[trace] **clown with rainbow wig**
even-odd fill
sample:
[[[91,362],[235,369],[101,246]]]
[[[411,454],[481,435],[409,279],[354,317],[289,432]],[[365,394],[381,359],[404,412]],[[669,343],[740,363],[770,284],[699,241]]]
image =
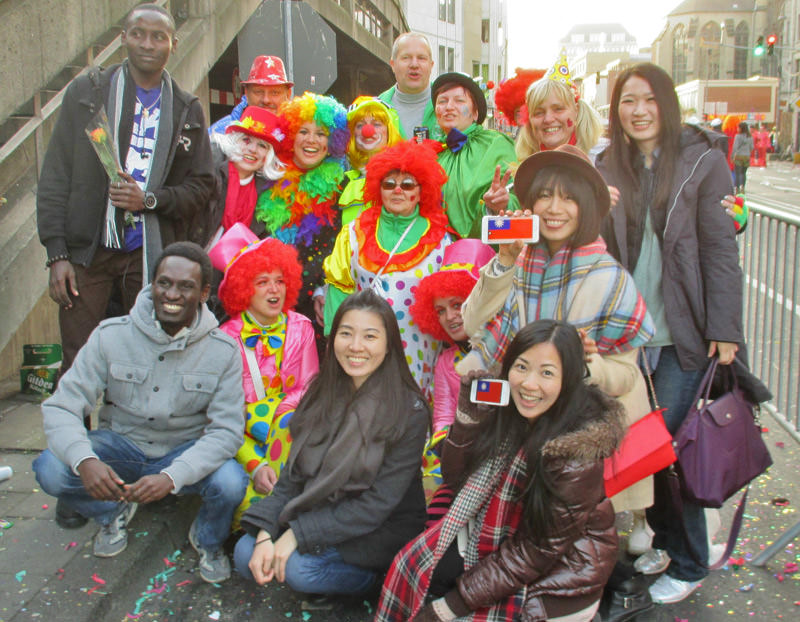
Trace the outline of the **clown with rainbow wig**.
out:
[[[265,224],[266,234],[296,248],[302,263],[303,282],[297,299],[297,311],[311,320],[317,332],[318,351],[322,351],[322,312],[324,300],[322,261],[332,251],[334,241],[340,227],[340,214],[337,203],[345,169],[345,156],[349,135],[346,109],[332,97],[307,92],[302,95],[282,104],[278,113],[287,122],[289,138],[293,145],[291,159],[287,164],[284,174],[259,196],[256,208],[256,219]]]

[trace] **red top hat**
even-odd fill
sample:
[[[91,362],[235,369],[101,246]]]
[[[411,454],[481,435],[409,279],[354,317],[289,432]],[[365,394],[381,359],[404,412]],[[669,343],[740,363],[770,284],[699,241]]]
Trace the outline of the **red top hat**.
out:
[[[276,56],[260,55],[255,58],[250,69],[248,79],[241,82],[242,85],[252,84],[266,86],[274,86],[285,85],[291,87],[295,84],[287,79],[284,63],[280,57]]]

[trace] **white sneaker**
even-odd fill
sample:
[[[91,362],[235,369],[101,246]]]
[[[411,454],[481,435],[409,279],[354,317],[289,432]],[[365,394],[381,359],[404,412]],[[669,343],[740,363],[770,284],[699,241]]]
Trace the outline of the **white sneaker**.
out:
[[[654,575],[663,572],[669,565],[671,560],[665,550],[653,548],[648,551],[636,559],[634,563],[634,568],[639,572],[646,575]]]
[[[709,547],[708,562],[707,562],[709,566],[713,565],[719,561],[720,561],[725,552],[726,548],[726,544],[723,543],[719,544],[713,544]]]
[[[628,537],[627,544],[627,551],[629,555],[635,556],[639,556],[644,554],[651,550],[653,537],[654,533],[645,520],[638,521],[634,518],[634,523],[631,531]]]
[[[690,595],[701,585],[700,581],[692,582],[683,581],[664,574],[657,581],[650,586],[649,591],[652,599],[655,603],[664,604],[670,604],[680,602]]]

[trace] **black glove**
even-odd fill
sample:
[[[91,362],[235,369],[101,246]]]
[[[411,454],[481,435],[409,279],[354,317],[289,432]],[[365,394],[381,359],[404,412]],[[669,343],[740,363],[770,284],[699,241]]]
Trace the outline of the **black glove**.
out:
[[[484,420],[495,410],[495,406],[484,404],[475,404],[470,399],[472,382],[477,379],[490,378],[494,378],[488,371],[482,370],[473,370],[462,376],[457,407],[458,411],[476,423]]]

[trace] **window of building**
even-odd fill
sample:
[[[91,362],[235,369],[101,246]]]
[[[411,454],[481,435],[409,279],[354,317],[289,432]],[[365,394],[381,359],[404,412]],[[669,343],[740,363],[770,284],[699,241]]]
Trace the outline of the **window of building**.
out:
[[[438,50],[438,56],[439,58],[438,63],[439,71],[442,72],[447,71],[445,70],[446,64],[446,47],[442,45],[439,45]]]
[[[750,50],[749,35],[749,28],[746,22],[742,21],[737,26],[735,32],[734,44],[736,45],[734,52],[734,58],[733,79],[745,79],[748,77],[747,72],[747,64]]]
[[[627,39],[625,33],[613,33],[610,39],[614,42],[623,42]]]
[[[472,77],[478,77],[480,74],[480,63],[477,61],[472,61],[472,74],[471,72]]]
[[[590,41],[596,43],[600,43],[604,42],[605,38],[605,33],[590,33],[589,38]]]
[[[719,23],[714,22],[707,22],[700,31],[700,49],[699,78],[709,80],[719,79],[720,67],[720,60],[721,40],[722,30]]]
[[[454,47],[447,47],[447,71],[451,72],[455,70]]]
[[[384,33],[389,25],[373,4],[368,0],[355,0],[354,5],[354,17],[357,22],[374,36],[378,38],[383,38]]]
[[[438,7],[438,17],[439,21],[455,24],[455,4],[456,0],[439,0]]]
[[[483,19],[481,23],[481,39],[482,43],[489,43],[490,37],[490,19]]]
[[[672,74],[673,80],[676,85],[684,83],[686,80],[687,56],[687,43],[686,30],[683,24],[679,24],[674,29],[672,35]]]

